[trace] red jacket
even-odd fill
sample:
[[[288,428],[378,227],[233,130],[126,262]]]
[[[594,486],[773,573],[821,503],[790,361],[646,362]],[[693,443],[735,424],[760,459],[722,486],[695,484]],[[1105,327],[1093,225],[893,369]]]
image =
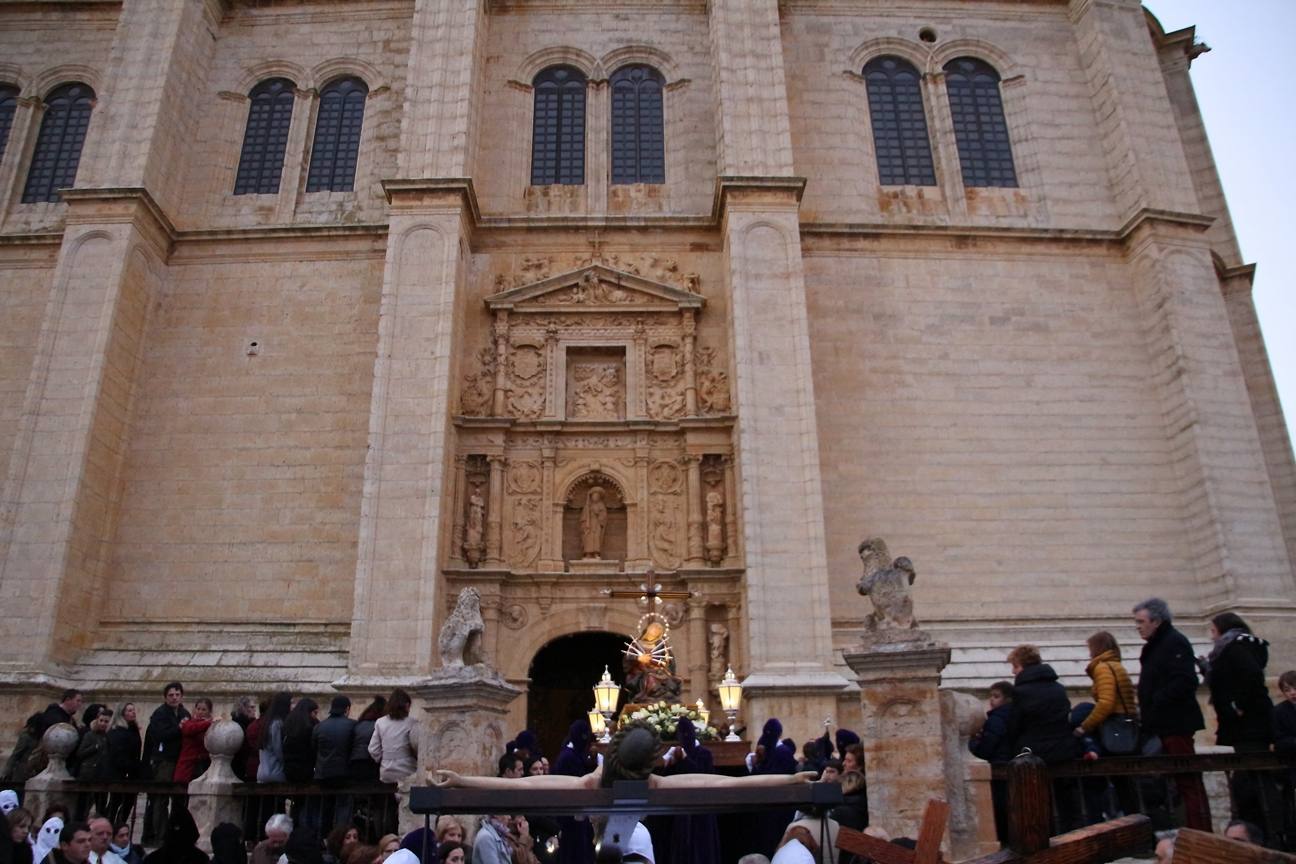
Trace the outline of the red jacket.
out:
[[[174,781],[188,783],[198,776],[201,765],[209,760],[204,741],[205,735],[212,723],[211,719],[201,720],[190,718],[181,722],[181,734],[182,738],[180,754],[174,774]]]

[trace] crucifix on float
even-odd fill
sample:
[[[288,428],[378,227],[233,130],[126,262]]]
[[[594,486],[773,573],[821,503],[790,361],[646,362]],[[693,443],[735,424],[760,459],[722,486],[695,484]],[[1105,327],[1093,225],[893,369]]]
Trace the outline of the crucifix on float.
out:
[[[669,620],[656,609],[667,599],[686,600],[694,596],[692,591],[666,590],[656,580],[656,575],[651,566],[646,572],[638,591],[603,589],[603,595],[615,598],[634,598],[648,610],[639,619],[638,634],[628,642],[623,650],[623,670],[625,674],[625,685],[631,694],[631,702],[639,704],[661,701],[678,702],[683,683],[676,674],[676,664],[669,638],[670,634]]]

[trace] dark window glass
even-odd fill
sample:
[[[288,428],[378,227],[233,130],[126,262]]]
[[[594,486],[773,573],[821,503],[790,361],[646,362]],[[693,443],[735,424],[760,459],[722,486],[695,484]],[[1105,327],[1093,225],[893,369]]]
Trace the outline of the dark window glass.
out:
[[[563,184],[579,185],[584,183],[584,150],[586,79],[579,70],[564,65],[544,69],[534,80],[534,112],[531,185]]]
[[[3,158],[12,126],[17,106],[18,88],[0,84],[0,159]]]
[[[953,123],[964,183],[968,187],[1014,187],[1018,185],[1014,167],[1009,136],[1002,105],[999,75],[990,65],[973,58],[957,58],[944,66]]]
[[[343,78],[330,83],[321,91],[306,191],[349,191],[353,189],[363,121],[365,103],[368,91],[364,82],[355,78]]]
[[[24,203],[59,201],[58,189],[73,186],[95,96],[91,87],[81,83],[72,83],[61,86],[49,94],[45,101],[45,108],[22,199]]]
[[[657,71],[647,66],[636,65],[620,68],[611,77],[611,110],[612,184],[643,183],[664,184],[663,79]]]
[[[884,185],[907,185],[932,186],[936,184],[933,161],[920,84],[920,75],[913,65],[900,58],[888,56],[874,59],[864,67],[863,74],[866,79],[873,135],[880,181]]]
[[[273,194],[278,193],[295,97],[295,83],[286,79],[276,78],[264,81],[255,86],[249,94],[251,102],[235,185],[234,194]]]

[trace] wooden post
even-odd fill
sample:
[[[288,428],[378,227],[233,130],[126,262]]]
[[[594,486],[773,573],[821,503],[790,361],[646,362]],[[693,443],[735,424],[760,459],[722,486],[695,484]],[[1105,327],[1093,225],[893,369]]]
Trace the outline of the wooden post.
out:
[[[1027,855],[1049,847],[1052,830],[1052,805],[1051,784],[1045,763],[1033,754],[1022,754],[1010,763],[1008,771],[1008,796],[1009,846],[1015,853]]]
[[[1294,864],[1296,856],[1215,835],[1189,829],[1182,829],[1175,842],[1174,861],[1178,864]]]

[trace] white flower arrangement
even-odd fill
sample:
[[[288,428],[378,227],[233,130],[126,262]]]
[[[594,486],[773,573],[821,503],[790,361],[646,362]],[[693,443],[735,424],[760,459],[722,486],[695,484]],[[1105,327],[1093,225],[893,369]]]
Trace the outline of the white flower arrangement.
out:
[[[632,721],[637,721],[645,723],[654,729],[663,741],[675,741],[679,719],[687,718],[695,725],[697,740],[704,741],[718,740],[719,734],[713,726],[703,726],[701,717],[695,708],[661,701],[648,705],[639,707],[630,713],[622,715],[619,725],[623,726]]]

